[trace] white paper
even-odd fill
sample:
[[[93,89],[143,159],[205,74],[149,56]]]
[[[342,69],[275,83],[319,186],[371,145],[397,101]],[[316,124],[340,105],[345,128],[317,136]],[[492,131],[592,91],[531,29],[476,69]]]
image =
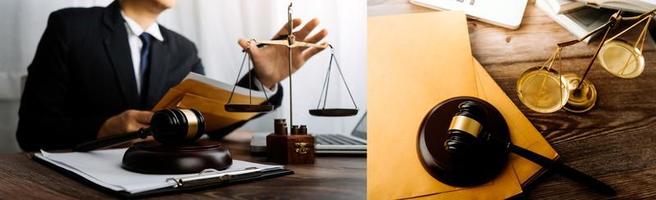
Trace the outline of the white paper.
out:
[[[103,187],[116,191],[124,191],[130,193],[136,193],[175,186],[177,184],[173,181],[167,181],[168,177],[176,179],[196,175],[196,174],[157,175],[137,173],[125,170],[121,167],[122,157],[127,148],[122,149],[101,150],[82,153],[83,152],[50,153],[42,150],[41,153],[36,153],[35,156],[43,160],[51,163],[79,175],[84,178]],[[233,160],[233,164],[228,169],[211,173],[227,173],[241,171],[246,169],[256,168],[262,171],[266,171],[278,169],[282,169],[282,165],[267,165],[237,160]]]

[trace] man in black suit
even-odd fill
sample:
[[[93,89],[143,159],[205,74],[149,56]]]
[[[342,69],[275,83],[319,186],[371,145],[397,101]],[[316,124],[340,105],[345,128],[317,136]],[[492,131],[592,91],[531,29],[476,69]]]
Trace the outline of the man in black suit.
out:
[[[77,144],[98,138],[133,131],[149,126],[152,108],[169,88],[178,84],[189,72],[205,73],[194,43],[156,23],[158,15],[175,4],[175,0],[117,0],[107,7],[79,8],[64,9],[51,13],[48,24],[39,44],[33,61],[28,68],[28,76],[20,106],[17,138],[22,150],[33,151],[43,148],[50,149],[71,148]],[[288,76],[287,61],[288,51],[285,47],[273,46],[258,47],[247,40],[241,39],[237,43],[251,55],[255,68],[252,72],[257,76],[252,85],[244,78],[238,86],[260,85],[264,87],[250,89],[265,90],[275,93],[269,100],[277,107],[282,101],[282,89],[277,83]],[[323,29],[316,34],[310,35],[319,22],[314,18],[294,34],[299,41],[318,42],[328,33]],[[295,49],[294,71],[301,67],[303,63],[322,50],[317,48]],[[242,122],[211,134],[210,137],[221,137],[243,124]],[[285,27],[273,38],[288,34],[289,30]],[[300,19],[293,19],[294,27],[301,25]]]

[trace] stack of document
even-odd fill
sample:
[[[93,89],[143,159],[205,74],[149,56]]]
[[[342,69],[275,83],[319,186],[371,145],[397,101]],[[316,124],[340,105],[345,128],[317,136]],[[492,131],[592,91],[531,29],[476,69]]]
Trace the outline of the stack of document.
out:
[[[125,192],[129,194],[136,194],[160,189],[180,187],[180,180],[192,177],[199,177],[199,174],[144,174],[127,171],[121,167],[122,157],[126,149],[99,150],[86,153],[75,152],[61,153],[53,153],[42,151],[34,155],[36,159],[43,161],[77,175],[101,187],[117,192]],[[225,177],[238,174],[251,173],[261,173],[283,169],[282,165],[267,165],[237,160],[233,160],[233,164],[227,169],[221,171],[211,170],[202,174],[205,177]]]
[[[423,119],[432,108],[444,100],[458,96],[471,96],[480,98],[494,105],[504,117],[510,130],[511,141],[516,145],[530,150],[551,159],[556,159],[558,154],[484,69],[472,56],[466,19],[464,12],[444,12],[372,17],[368,19],[368,100],[368,132],[375,133],[368,136],[367,180],[368,199],[400,199],[421,197],[435,199],[506,199],[522,193],[522,186],[527,184],[543,172],[541,166],[511,153],[506,168],[493,180],[485,184],[473,187],[456,187],[444,184],[432,177],[422,165],[417,150],[417,140],[419,128]]]

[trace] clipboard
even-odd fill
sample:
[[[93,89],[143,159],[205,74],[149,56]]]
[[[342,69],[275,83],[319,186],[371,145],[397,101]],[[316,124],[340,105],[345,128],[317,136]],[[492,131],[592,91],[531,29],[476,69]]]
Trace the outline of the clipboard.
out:
[[[64,175],[107,194],[121,198],[140,198],[158,196],[171,194],[198,191],[231,185],[273,178],[294,174],[294,172],[285,168],[267,171],[258,171],[250,169],[227,174],[221,174],[217,171],[207,170],[195,175],[186,176],[181,178],[170,178],[177,186],[146,191],[142,192],[132,193],[125,191],[115,191],[93,182],[82,176],[62,167],[56,165],[35,154],[30,154],[31,158],[37,162],[42,164]]]

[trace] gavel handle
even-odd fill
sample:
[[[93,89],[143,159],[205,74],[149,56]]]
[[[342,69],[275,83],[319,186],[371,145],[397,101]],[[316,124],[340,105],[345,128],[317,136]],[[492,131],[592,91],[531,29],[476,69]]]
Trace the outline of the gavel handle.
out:
[[[546,168],[553,170],[558,173],[564,176],[573,180],[589,186],[593,189],[605,195],[613,196],[617,193],[613,188],[606,184],[586,174],[559,162],[552,160],[533,152],[523,148],[516,146],[509,142],[505,145],[507,145],[509,151],[529,160]]]
[[[148,128],[145,129],[143,128],[137,131],[128,133],[110,136],[91,141],[81,144],[72,149],[73,151],[80,152],[85,152],[117,144],[128,141],[134,139],[140,138],[144,139],[151,134],[151,130]]]

